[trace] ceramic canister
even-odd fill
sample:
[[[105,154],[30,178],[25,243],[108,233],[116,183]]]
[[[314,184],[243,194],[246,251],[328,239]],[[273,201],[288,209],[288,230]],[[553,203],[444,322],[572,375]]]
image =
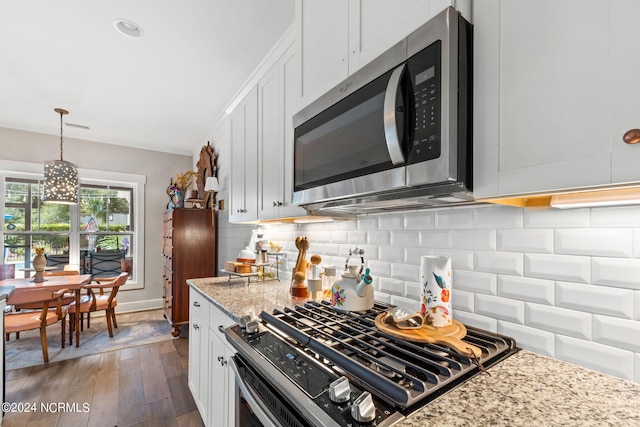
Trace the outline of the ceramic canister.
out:
[[[421,261],[421,299],[420,310],[424,318],[424,323],[436,327],[441,327],[450,326],[453,320],[452,315],[451,290],[452,286],[451,259],[447,257],[422,256]]]

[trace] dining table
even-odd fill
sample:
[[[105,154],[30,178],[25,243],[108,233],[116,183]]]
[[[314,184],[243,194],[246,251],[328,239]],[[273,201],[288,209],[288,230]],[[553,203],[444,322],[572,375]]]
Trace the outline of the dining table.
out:
[[[8,300],[9,305],[11,302],[11,297],[17,293],[40,288],[48,289],[55,291],[65,289],[69,291],[73,291],[75,296],[76,306],[80,307],[81,291],[84,286],[90,283],[92,275],[88,274],[76,275],[52,276],[46,276],[45,281],[36,283],[30,278],[17,278],[0,280],[0,287],[7,285],[15,287],[15,290]],[[80,346],[80,316],[75,316],[76,347]]]

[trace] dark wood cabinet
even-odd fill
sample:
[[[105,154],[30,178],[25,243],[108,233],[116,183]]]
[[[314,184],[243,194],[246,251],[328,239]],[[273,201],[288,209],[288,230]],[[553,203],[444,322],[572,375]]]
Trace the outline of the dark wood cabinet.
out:
[[[165,259],[163,270],[163,287],[164,313],[166,318],[174,329],[172,334],[177,337],[180,333],[179,326],[188,324],[189,318],[189,291],[185,280],[197,278],[212,277],[216,275],[216,235],[215,224],[212,224],[212,215],[210,209],[197,209],[175,208],[165,212],[164,217],[163,244],[162,253]]]

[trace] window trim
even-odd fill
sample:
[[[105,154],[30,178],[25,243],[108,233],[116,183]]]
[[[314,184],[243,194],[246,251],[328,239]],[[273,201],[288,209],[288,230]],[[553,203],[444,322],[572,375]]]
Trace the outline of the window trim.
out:
[[[144,244],[145,217],[144,194],[147,176],[138,174],[78,168],[79,183],[91,185],[118,185],[132,188],[133,206],[133,240],[132,244],[133,254],[133,267],[136,274],[136,280],[128,281],[126,287],[121,291],[145,289],[144,275],[145,271],[144,264],[145,255]],[[0,181],[4,184],[6,177],[26,179],[44,179],[43,164],[0,159]],[[70,244],[70,251],[74,246],[79,258],[79,243],[78,217],[72,213],[71,217]],[[0,248],[4,249],[4,189],[0,197]]]

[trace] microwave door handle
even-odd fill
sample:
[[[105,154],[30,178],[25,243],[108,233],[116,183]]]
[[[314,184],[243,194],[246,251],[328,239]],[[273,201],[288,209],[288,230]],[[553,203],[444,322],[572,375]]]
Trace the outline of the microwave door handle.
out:
[[[393,165],[403,164],[405,160],[403,153],[396,123],[396,96],[400,86],[401,78],[406,64],[402,64],[393,71],[391,75],[385,92],[383,109],[385,136],[388,151]]]

